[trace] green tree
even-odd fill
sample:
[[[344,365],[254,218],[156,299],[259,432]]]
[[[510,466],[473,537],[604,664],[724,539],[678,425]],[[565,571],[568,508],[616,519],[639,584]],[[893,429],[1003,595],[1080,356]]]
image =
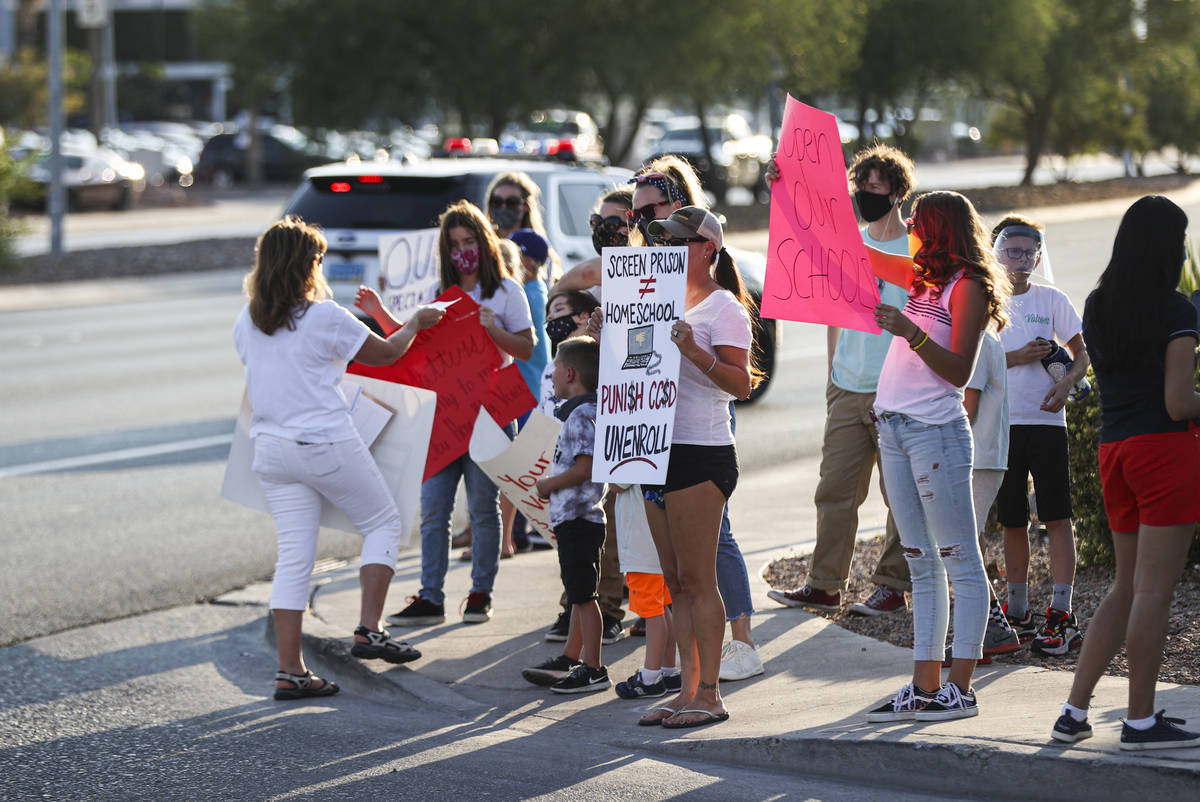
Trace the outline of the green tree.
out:
[[[1144,35],[1139,43],[1140,54],[1133,72],[1135,88],[1145,97],[1148,147],[1159,149],[1174,145],[1178,152],[1177,170],[1185,173],[1187,156],[1200,153],[1200,84],[1196,81],[1200,72],[1200,0],[1147,0],[1143,16]]]
[[[44,127],[48,125],[49,94],[47,65],[43,57],[32,48],[22,48],[12,62],[0,68],[0,124],[25,128]],[[88,56],[81,51],[67,50],[64,59],[64,114],[69,115],[83,111],[86,107],[91,68]]]

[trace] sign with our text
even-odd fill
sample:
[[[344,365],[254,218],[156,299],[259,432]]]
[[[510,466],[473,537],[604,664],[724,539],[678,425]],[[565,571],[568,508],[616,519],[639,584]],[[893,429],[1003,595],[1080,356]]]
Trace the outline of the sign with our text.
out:
[[[439,281],[438,252],[439,228],[431,228],[382,237],[379,243],[380,276],[382,280],[382,298],[385,305],[396,319],[403,322],[411,316]]]
[[[687,269],[687,247],[621,247],[602,250],[603,314],[599,381],[597,391],[597,420],[593,459],[593,481],[601,482],[660,484],[665,480],[675,413],[681,353],[669,335],[674,321],[684,318]]]
[[[879,290],[854,214],[835,116],[801,103],[788,96],[776,159],[780,175],[771,192],[768,253],[761,309],[762,317],[826,324],[879,334],[872,311],[879,302]]]
[[[455,285],[441,294],[438,301],[454,301],[437,324],[420,332],[406,354],[394,364],[387,366],[367,366],[353,362],[347,369],[348,373],[429,389],[437,393],[437,405],[424,473],[427,479],[467,452],[479,409],[482,405],[499,425],[505,425],[535,406],[536,402],[515,363],[501,369],[502,355],[479,321],[479,305]]]
[[[482,408],[478,415],[470,446],[470,456],[525,518],[550,542],[554,542],[553,529],[550,522],[550,501],[540,496],[535,487],[537,481],[550,476],[559,432],[563,424],[535,409],[515,439],[510,442],[507,436]]]

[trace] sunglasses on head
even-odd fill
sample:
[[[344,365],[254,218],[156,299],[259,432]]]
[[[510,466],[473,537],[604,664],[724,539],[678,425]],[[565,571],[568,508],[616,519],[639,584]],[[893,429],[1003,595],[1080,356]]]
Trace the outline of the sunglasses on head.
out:
[[[498,209],[506,207],[515,210],[521,208],[525,202],[523,198],[519,196],[513,196],[503,197],[493,195],[488,202],[491,209]]]
[[[657,219],[657,211],[658,207],[670,204],[670,201],[664,200],[665,201],[646,204],[639,208],[632,209],[626,212],[627,217],[633,221],[642,220],[651,221]]]
[[[627,227],[628,223],[626,219],[615,215],[611,215],[607,217],[602,217],[598,214],[593,213],[589,219],[591,228],[595,229],[600,227],[604,227],[614,232]]]

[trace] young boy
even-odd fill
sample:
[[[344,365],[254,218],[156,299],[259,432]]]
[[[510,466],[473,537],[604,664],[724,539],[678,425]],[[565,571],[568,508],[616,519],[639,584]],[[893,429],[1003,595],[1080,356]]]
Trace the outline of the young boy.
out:
[[[567,674],[550,686],[553,692],[567,694],[599,691],[611,687],[606,667],[601,662],[602,619],[597,594],[605,535],[604,484],[591,481],[600,345],[591,337],[575,337],[562,342],[557,349],[552,376],[554,395],[565,400],[554,413],[564,423],[559,433],[551,475],[538,481],[535,488],[542,497],[550,499],[550,518],[558,544],[559,570],[571,609],[569,632],[563,654],[522,674],[536,684],[544,684],[545,672],[567,670]]]

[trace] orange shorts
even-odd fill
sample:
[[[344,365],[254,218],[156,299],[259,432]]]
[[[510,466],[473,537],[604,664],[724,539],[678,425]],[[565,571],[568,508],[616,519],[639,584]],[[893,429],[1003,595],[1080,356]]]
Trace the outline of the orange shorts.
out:
[[[662,615],[666,605],[672,602],[662,574],[627,572],[625,576],[625,581],[629,591],[629,609],[638,616],[648,619]]]

